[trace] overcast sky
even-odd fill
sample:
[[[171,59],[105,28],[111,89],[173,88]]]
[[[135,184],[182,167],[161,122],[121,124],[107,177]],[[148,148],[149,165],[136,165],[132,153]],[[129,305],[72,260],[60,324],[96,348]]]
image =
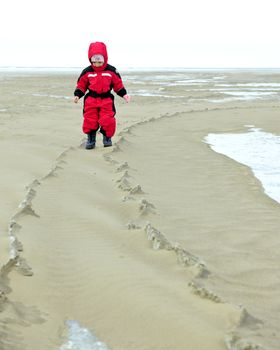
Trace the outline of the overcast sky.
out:
[[[280,0],[274,0],[165,0],[134,0],[85,0],[81,1],[63,0],[6,0],[1,3],[0,39],[1,48],[0,66],[51,66],[82,67],[88,65],[87,53],[89,42],[102,41],[107,44],[109,63],[119,68],[132,67],[280,67],[280,37],[279,30]]]

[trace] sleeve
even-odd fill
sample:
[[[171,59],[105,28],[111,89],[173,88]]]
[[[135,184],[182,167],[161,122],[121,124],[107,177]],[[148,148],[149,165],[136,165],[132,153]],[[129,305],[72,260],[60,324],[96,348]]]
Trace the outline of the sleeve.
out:
[[[89,81],[87,75],[85,71],[83,71],[79,77],[77,83],[76,88],[74,92],[74,96],[78,96],[80,98],[84,96],[87,90],[89,83]]]
[[[127,92],[123,84],[120,74],[116,71],[112,74],[113,91],[114,89],[115,93],[121,97],[122,97],[127,94]]]

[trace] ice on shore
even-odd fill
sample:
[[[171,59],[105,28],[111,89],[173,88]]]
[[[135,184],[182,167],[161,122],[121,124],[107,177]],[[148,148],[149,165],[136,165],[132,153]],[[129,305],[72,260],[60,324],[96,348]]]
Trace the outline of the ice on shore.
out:
[[[60,347],[59,350],[111,350],[106,344],[102,342],[86,328],[82,327],[77,321],[69,320],[65,323],[68,327],[68,338],[67,342]]]
[[[278,160],[280,159],[280,136],[265,132],[257,128],[250,128],[248,132],[244,133],[210,134],[205,138],[205,142],[208,143],[215,152],[223,154],[233,159],[238,162],[250,167],[256,177],[262,184],[265,193],[274,200],[280,203],[280,164]]]

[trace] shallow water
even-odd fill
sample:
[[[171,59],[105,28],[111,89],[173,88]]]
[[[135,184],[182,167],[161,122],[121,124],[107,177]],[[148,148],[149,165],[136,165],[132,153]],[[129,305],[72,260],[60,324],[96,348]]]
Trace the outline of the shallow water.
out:
[[[181,98],[199,102],[207,101],[214,103],[218,102],[225,103],[232,101],[253,100],[260,99],[275,100],[279,100],[280,94],[279,87],[280,83],[272,81],[268,83],[265,75],[261,71],[249,74],[247,82],[239,73],[240,80],[231,78],[237,78],[231,71],[225,72],[219,76],[206,72],[193,73],[186,71],[182,71],[173,75],[169,74],[156,75],[152,77],[141,74],[135,74],[131,77],[127,76],[127,81],[132,82],[131,95],[146,96],[160,96],[168,98],[173,97],[172,93],[174,89],[181,88]],[[203,96],[202,90],[206,94],[205,98],[201,97]],[[147,89],[143,89],[143,85],[146,85]],[[230,99],[228,95],[234,96]],[[139,84],[139,89],[136,88]],[[186,87],[189,89],[182,89]]]

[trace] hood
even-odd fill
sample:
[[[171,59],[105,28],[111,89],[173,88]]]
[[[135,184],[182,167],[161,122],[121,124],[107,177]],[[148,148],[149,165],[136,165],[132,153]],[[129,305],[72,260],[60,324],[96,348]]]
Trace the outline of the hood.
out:
[[[88,50],[88,58],[91,64],[95,71],[99,71],[104,69],[106,67],[108,60],[107,50],[106,45],[102,42],[93,42],[95,43],[91,43]],[[99,54],[103,56],[104,58],[104,64],[100,67],[94,67],[91,62],[90,59],[93,55],[96,55]]]

